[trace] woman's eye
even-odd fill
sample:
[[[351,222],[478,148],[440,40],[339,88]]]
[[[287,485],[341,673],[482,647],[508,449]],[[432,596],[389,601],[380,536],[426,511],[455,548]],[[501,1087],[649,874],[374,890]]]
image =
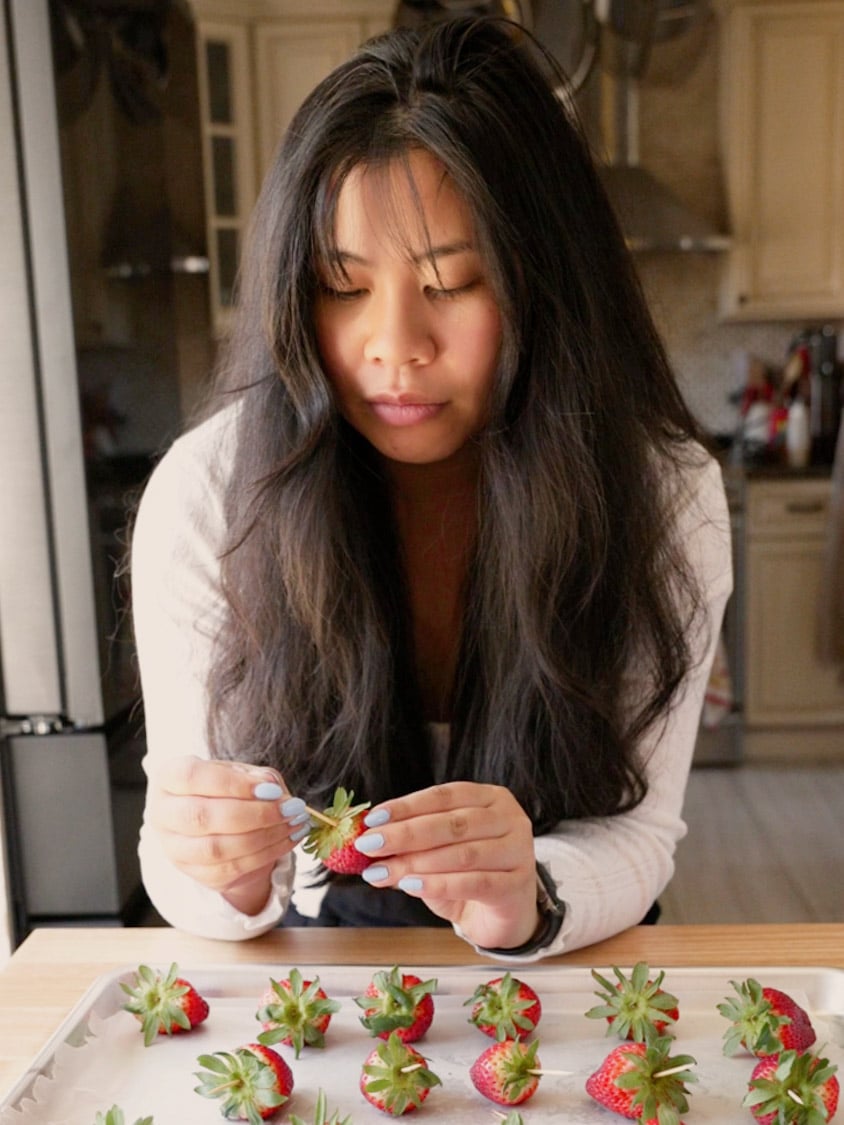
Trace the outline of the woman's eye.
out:
[[[426,286],[425,291],[427,295],[436,300],[442,299],[446,300],[455,298],[470,291],[478,284],[475,280],[458,286],[447,287]]]
[[[340,289],[321,282],[320,289],[323,296],[331,300],[344,301],[351,301],[363,295],[365,291],[360,288]]]

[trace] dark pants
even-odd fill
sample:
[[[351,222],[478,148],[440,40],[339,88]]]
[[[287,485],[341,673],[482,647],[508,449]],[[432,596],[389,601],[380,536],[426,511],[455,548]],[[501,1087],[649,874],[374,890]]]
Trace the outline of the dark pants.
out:
[[[432,913],[423,901],[395,890],[371,887],[355,877],[340,877],[329,885],[318,916],[313,918],[299,914],[292,905],[288,907],[280,925],[285,927],[450,927],[450,923]],[[641,924],[656,924],[660,914],[660,905],[654,902]]]

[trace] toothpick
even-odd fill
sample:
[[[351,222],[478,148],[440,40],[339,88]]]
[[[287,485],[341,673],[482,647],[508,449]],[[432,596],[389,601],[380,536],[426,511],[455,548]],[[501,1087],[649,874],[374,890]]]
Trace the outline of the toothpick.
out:
[[[410,1073],[414,1071],[423,1067],[425,1063],[419,1062],[408,1065],[399,1069],[401,1073]]]
[[[334,828],[338,827],[339,821],[306,805],[305,810],[311,817],[320,821]]]
[[[800,1106],[805,1106],[805,1103],[799,1095],[795,1091],[791,1089],[787,1089],[787,1094],[794,1102]]]
[[[527,1071],[528,1074],[540,1076],[543,1075],[566,1076],[574,1076],[577,1072],[565,1070],[539,1068],[535,1068]]]
[[[652,1076],[655,1078],[660,1078],[669,1076],[684,1071],[688,1069],[687,1065],[683,1064],[657,1072]]]

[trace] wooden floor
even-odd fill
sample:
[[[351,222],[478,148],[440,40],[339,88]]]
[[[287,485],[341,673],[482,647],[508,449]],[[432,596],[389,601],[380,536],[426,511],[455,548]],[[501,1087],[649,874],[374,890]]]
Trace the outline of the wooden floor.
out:
[[[693,769],[685,807],[689,834],[679,845],[675,877],[660,899],[664,923],[796,922],[844,922],[844,764],[792,767],[747,764],[739,767]]]

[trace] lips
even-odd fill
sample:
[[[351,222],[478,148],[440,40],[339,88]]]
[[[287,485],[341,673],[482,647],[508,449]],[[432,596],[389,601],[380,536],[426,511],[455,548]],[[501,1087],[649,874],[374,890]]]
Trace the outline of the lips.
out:
[[[435,403],[415,401],[405,401],[394,399],[376,399],[370,401],[370,408],[378,419],[388,425],[398,427],[415,425],[429,420],[437,415],[444,407],[444,403]]]

